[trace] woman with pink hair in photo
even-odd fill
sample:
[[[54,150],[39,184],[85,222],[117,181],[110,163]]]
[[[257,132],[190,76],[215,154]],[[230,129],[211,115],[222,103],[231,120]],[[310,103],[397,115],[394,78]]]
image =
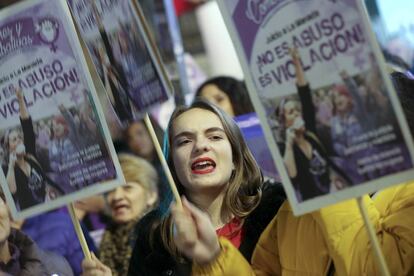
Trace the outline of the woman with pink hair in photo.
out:
[[[57,173],[61,171],[60,165],[61,166],[68,162],[76,151],[76,149],[73,144],[69,138],[69,134],[70,130],[68,123],[64,117],[60,114],[55,116],[52,120],[52,134],[51,139],[49,145],[49,156],[50,166],[53,171]]]

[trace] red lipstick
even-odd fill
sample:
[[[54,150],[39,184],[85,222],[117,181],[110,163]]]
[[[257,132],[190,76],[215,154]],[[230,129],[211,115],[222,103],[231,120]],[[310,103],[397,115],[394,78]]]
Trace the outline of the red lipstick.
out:
[[[212,172],[215,170],[216,164],[213,159],[207,157],[204,157],[196,159],[193,163],[192,162],[191,169],[193,174],[207,174]]]

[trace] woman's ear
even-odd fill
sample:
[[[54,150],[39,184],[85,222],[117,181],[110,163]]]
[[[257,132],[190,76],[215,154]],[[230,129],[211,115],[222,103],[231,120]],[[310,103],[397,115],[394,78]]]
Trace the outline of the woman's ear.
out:
[[[147,196],[146,205],[150,207],[153,207],[157,201],[158,197],[158,195],[156,191],[150,191]]]

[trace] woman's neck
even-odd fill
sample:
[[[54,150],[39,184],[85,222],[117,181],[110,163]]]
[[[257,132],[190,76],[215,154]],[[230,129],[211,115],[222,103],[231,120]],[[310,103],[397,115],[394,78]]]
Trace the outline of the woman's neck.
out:
[[[219,190],[213,189],[209,191],[200,191],[197,193],[192,194],[188,194],[189,200],[199,208],[208,213],[213,225],[216,229],[221,227],[227,223],[233,216],[227,209],[223,207],[224,198],[226,189],[220,188]]]
[[[9,247],[8,242],[6,239],[4,242],[0,243],[0,262],[4,262],[2,263],[6,264],[10,261],[11,257],[10,251]]]

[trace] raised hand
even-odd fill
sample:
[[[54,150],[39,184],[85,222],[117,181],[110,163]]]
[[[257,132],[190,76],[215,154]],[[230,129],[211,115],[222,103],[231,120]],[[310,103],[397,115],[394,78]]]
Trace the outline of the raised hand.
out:
[[[20,101],[24,100],[23,91],[22,92],[21,88],[17,88],[15,94],[16,92],[16,96],[19,101]]]
[[[292,60],[295,65],[300,64],[300,56],[297,48],[293,47],[295,48],[289,48],[289,54],[291,55],[292,59]]]
[[[175,206],[172,207],[172,212],[174,224],[174,240],[177,247],[182,253],[195,262],[201,264],[205,264],[211,262],[220,252],[220,247],[217,235],[208,215],[200,210],[185,199],[183,197],[183,209],[180,209]]]
[[[22,119],[26,119],[30,116],[29,115],[24,98],[23,92],[21,88],[17,88],[15,93],[18,100],[19,106],[19,110],[20,116]]]
[[[303,86],[307,85],[307,82],[305,78],[304,72],[302,66],[301,60],[299,52],[297,48],[291,48],[290,47],[289,52],[292,58],[292,61],[295,67],[296,75],[296,81],[298,86]]]
[[[294,143],[296,139],[296,131],[294,127],[292,126],[286,129],[286,135],[285,140],[287,145],[292,146]]]
[[[11,153],[10,152],[9,159],[9,164],[8,164],[10,168],[14,168],[15,163],[17,159],[16,154],[15,152]]]

